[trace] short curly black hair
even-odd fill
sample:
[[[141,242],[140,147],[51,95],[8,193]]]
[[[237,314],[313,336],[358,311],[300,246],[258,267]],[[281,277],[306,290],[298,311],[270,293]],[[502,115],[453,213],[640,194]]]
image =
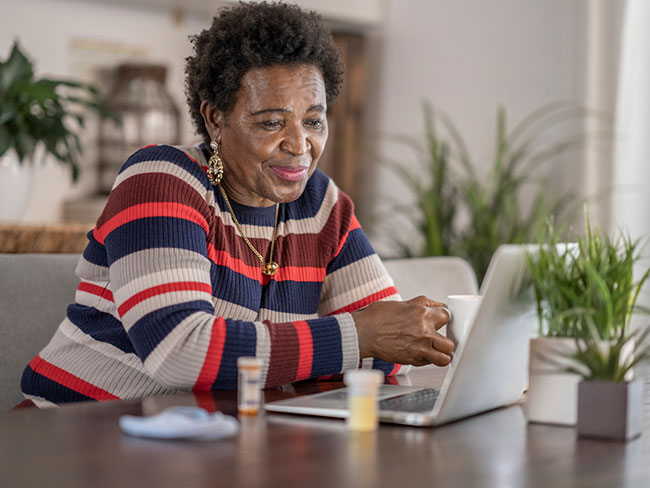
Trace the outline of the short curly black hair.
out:
[[[185,75],[186,98],[197,133],[208,143],[210,139],[200,112],[200,103],[204,100],[214,107],[227,113],[233,108],[242,77],[251,69],[286,64],[309,64],[319,67],[323,76],[328,104],[334,103],[343,81],[343,68],[341,58],[329,31],[323,24],[320,16],[314,12],[307,12],[295,5],[279,3],[240,3],[235,6],[221,9],[213,19],[211,27],[190,38],[194,47],[194,54],[186,58]]]

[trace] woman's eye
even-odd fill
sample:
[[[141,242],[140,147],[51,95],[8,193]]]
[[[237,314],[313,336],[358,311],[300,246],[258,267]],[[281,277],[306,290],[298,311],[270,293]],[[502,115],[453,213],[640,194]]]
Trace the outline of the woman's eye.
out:
[[[278,120],[268,120],[261,123],[262,128],[269,130],[273,130],[281,127],[282,126],[282,122]]]
[[[311,128],[319,128],[323,127],[324,123],[323,119],[310,119],[306,121],[306,125]]]

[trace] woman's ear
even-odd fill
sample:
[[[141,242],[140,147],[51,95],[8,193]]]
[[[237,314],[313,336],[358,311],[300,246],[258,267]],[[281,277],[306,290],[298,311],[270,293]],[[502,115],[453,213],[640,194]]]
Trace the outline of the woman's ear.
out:
[[[204,121],[206,129],[212,140],[220,142],[221,138],[221,133],[224,123],[224,117],[223,112],[215,108],[206,101],[202,101],[200,107],[200,112]]]

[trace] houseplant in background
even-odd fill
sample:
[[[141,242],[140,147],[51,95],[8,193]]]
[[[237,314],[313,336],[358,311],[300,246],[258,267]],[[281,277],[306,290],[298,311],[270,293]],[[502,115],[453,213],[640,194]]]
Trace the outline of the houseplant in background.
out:
[[[530,341],[529,387],[527,396],[526,411],[529,421],[575,426],[577,419],[578,384],[585,369],[581,364],[587,356],[581,357],[581,350],[594,344],[600,349],[615,352],[619,361],[614,366],[620,370],[626,365],[633,365],[634,336],[629,331],[632,313],[646,310],[636,305],[638,295],[650,272],[649,268],[636,283],[633,278],[634,268],[639,259],[639,241],[632,241],[626,234],[614,239],[591,225],[585,215],[585,233],[577,237],[575,245],[563,245],[560,241],[560,232],[556,231],[551,220],[547,223],[546,231],[540,235],[537,256],[529,258],[531,277],[538,303],[539,337]],[[623,372],[631,373],[631,366]]]
[[[605,115],[569,102],[560,101],[543,106],[523,118],[512,130],[508,130],[505,109],[499,108],[497,116],[496,147],[493,161],[487,172],[478,170],[479,166],[472,161],[463,138],[451,119],[441,112],[435,113],[430,104],[424,103],[425,138],[400,135],[392,135],[392,140],[412,149],[419,163],[415,169],[402,162],[384,158],[388,166],[405,184],[414,197],[414,203],[393,205],[391,212],[405,217],[413,226],[421,238],[422,246],[414,250],[412,235],[402,241],[403,233],[394,238],[401,255],[410,256],[458,255],[466,259],[473,265],[480,283],[495,250],[501,243],[525,243],[533,240],[549,214],[556,216],[564,215],[576,196],[568,193],[552,198],[544,178],[539,177],[539,169],[558,157],[581,148],[589,138],[609,138],[608,119]],[[603,121],[604,129],[597,133],[587,134],[581,128],[586,117],[594,117]],[[534,196],[527,209],[521,206],[524,194]]]
[[[14,219],[19,217],[26,202],[31,182],[31,173],[35,159],[44,159],[49,155],[70,168],[72,181],[77,181],[79,169],[79,157],[82,152],[82,146],[77,131],[84,126],[85,113],[81,109],[88,108],[104,117],[110,115],[97,88],[89,84],[65,80],[35,77],[33,64],[25,55],[15,41],[8,57],[0,62],[0,172],[0,219]]]

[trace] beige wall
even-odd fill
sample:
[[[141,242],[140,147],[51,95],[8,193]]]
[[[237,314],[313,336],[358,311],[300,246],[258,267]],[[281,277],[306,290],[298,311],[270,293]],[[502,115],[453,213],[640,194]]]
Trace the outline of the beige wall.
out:
[[[375,55],[380,65],[375,76],[371,120],[374,124],[374,132],[367,146],[403,161],[414,161],[411,152],[385,143],[385,135],[392,133],[420,134],[423,130],[421,100],[426,98],[452,118],[463,135],[479,171],[491,162],[496,134],[496,111],[499,104],[505,106],[511,124],[545,103],[563,99],[584,102],[586,87],[586,57],[587,0],[529,0],[460,0],[409,0],[387,2],[386,23],[382,38],[375,42]],[[367,222],[381,203],[393,198],[403,201],[408,199],[404,189],[393,175],[367,166],[368,201],[361,202],[364,217]],[[550,174],[557,187],[569,187],[582,181],[582,156],[578,154]],[[398,222],[388,225],[389,230],[370,229],[374,244],[385,256],[392,253],[383,236],[391,232],[409,232]]]
[[[378,0],[374,2],[364,0],[363,5],[345,14],[345,2],[334,2],[339,10],[327,13],[334,18],[355,22],[371,36],[374,68],[368,106],[369,133],[367,154],[371,163],[375,153],[394,152],[382,144],[385,134],[395,132],[417,134],[422,130],[421,99],[427,98],[453,118],[461,130],[475,159],[485,165],[493,150],[496,106],[501,103],[507,108],[510,119],[515,120],[544,103],[560,99],[585,100],[585,49],[587,22],[587,0],[490,0]],[[187,36],[203,28],[210,21],[207,15],[189,14],[179,17],[166,8],[131,7],[115,0],[110,3],[63,0],[0,0],[0,52],[5,53],[16,36],[35,60],[39,74],[97,76],[93,72],[122,58],[134,57],[152,62],[165,62],[169,67],[168,89],[183,109],[183,59],[189,51]],[[96,157],[93,141],[97,129],[91,125],[87,135],[86,170],[80,185],[71,187],[65,170],[52,163],[40,169],[25,219],[31,221],[55,221],[61,217],[60,202],[92,191],[95,176],[92,170]],[[380,202],[392,197],[404,199],[400,187],[373,164],[367,164],[363,179],[364,197],[357,202],[362,218],[369,222]],[[580,162],[558,169],[557,181],[569,185],[581,180]],[[379,231],[368,229],[378,250],[390,255]],[[186,142],[193,140],[192,130],[185,115],[183,135]],[[318,7],[312,0],[307,6]]]

